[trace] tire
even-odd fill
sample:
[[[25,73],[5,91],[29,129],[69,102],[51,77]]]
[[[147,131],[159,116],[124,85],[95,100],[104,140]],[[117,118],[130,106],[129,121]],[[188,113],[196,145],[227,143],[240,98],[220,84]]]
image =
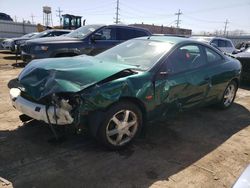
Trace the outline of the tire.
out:
[[[236,81],[231,81],[227,86],[224,92],[221,100],[219,104],[219,107],[222,109],[226,109],[230,107],[233,103],[236,96],[236,93],[238,89],[238,83],[237,85]]]
[[[98,130],[97,139],[105,146],[109,149],[114,150],[122,149],[123,148],[130,144],[134,139],[140,132],[142,125],[142,114],[139,108],[134,104],[130,102],[121,102],[117,103],[112,106],[104,113],[103,120]]]

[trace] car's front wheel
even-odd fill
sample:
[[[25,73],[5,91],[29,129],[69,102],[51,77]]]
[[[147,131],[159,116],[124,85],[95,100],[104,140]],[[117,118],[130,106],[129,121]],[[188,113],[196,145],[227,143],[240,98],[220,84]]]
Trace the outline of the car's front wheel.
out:
[[[140,132],[142,124],[142,114],[140,110],[135,104],[128,102],[119,102],[121,103],[117,103],[110,107],[104,115],[104,118],[99,129],[98,134],[99,139],[101,142],[103,144],[110,149],[119,149],[124,147],[131,143],[138,134]]]
[[[220,107],[224,109],[229,108],[232,104],[234,101],[238,87],[236,82],[235,81],[231,81],[227,86],[223,94],[223,96],[220,103]]]

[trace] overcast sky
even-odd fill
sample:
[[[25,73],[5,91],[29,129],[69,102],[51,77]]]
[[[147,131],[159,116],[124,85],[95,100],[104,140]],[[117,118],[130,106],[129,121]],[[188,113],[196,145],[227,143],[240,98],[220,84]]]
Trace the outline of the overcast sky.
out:
[[[225,23],[228,18],[228,30],[234,30],[238,29],[250,33],[250,0],[212,0],[208,1],[196,0],[146,0],[142,1],[130,0],[120,0],[120,21],[125,24],[141,23],[171,26],[175,26],[175,21],[178,17],[174,14],[180,9],[183,14],[180,17],[180,27],[184,28],[191,29],[195,32],[204,31],[208,31],[212,32],[216,30],[224,30]],[[22,19],[29,20],[31,21],[31,14],[35,15],[34,20],[37,23],[43,23],[43,18],[42,7],[46,5],[52,7],[53,25],[59,25],[59,18],[55,15],[57,14],[56,10],[60,7],[64,14],[70,14],[79,15],[86,19],[86,23],[89,24],[97,23],[110,24],[114,22],[116,2],[116,0],[37,0],[0,0],[0,11],[9,14],[12,18],[17,17],[17,21],[22,21]]]

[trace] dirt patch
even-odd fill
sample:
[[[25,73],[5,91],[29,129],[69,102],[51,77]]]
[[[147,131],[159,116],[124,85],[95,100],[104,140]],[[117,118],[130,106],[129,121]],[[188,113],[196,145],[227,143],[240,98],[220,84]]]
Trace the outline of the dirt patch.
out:
[[[239,90],[235,104],[230,109],[223,111],[212,108],[205,108],[183,113],[164,122],[158,122],[148,126],[144,135],[139,138],[127,149],[117,152],[108,152],[87,135],[77,135],[69,128],[65,129],[67,138],[56,144],[48,141],[53,137],[47,125],[36,120],[23,125],[18,118],[20,114],[10,105],[8,90],[15,85],[15,79],[23,68],[12,68],[16,60],[2,58],[11,54],[0,53],[0,117],[1,121],[0,128],[0,176],[12,183],[14,187],[150,187],[231,187],[246,166],[250,161],[250,90],[246,87]]]

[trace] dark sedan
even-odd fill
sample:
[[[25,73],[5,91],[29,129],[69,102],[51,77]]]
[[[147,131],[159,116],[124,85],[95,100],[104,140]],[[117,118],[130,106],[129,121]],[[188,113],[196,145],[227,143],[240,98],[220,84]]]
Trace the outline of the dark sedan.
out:
[[[172,112],[173,113],[216,103],[221,108],[229,108],[233,102],[238,88],[241,69],[241,65],[239,61],[233,58],[226,56],[216,49],[209,45],[188,39],[175,37],[153,36],[133,39],[116,46],[94,57],[85,55],[73,57],[36,60],[27,65],[18,77],[19,88],[11,88],[10,95],[14,107],[25,115],[26,119],[35,119],[43,121],[49,124],[53,131],[53,125],[72,125],[78,130],[85,126],[89,129],[93,136],[106,146],[112,149],[119,149],[130,143],[145,125],[146,121],[150,121],[168,118]]]
[[[242,72],[241,77],[242,81],[248,81],[249,83],[250,79],[250,47],[247,48],[241,52],[234,55],[241,63],[242,65]]]

